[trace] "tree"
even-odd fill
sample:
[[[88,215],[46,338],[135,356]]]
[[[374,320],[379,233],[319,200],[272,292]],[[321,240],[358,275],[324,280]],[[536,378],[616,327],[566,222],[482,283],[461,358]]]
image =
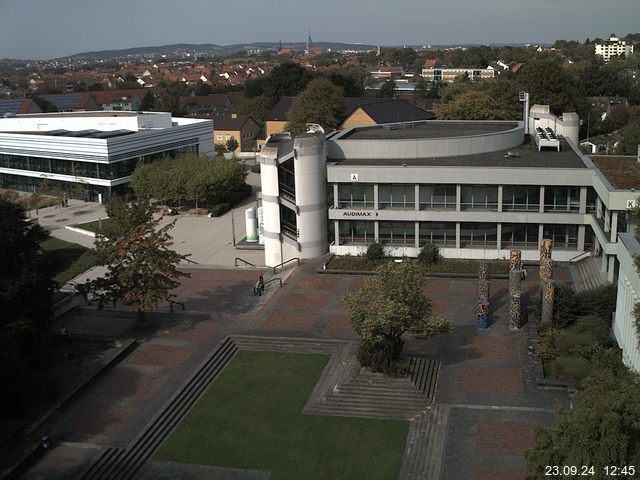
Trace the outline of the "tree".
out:
[[[150,91],[147,91],[143,98],[139,107],[141,111],[151,111],[154,109],[155,103],[155,98],[154,94]]]
[[[495,101],[492,97],[485,93],[473,90],[462,94],[450,102],[439,105],[436,109],[436,114],[438,119],[447,120],[502,120],[510,118],[510,113]]]
[[[294,135],[298,135],[306,130],[306,123],[318,123],[327,131],[333,130],[339,126],[341,120],[345,110],[345,101],[344,94],[341,88],[333,84],[328,80],[324,78],[318,78],[311,81],[306,90],[297,97],[287,115],[288,121],[286,129]]]
[[[620,140],[619,144],[616,148],[616,153],[622,155],[636,155],[638,151],[638,147],[640,144],[640,122],[634,122],[620,130]]]
[[[380,98],[394,98],[395,91],[396,87],[396,83],[394,79],[389,79],[382,85],[377,95]]]
[[[251,116],[260,126],[264,126],[264,119],[269,112],[270,112],[274,105],[271,98],[264,96],[257,96],[252,98],[246,98],[239,103],[238,108],[238,113],[245,114]]]
[[[27,221],[24,210],[19,206],[0,197],[0,249],[3,253],[0,258],[0,403],[6,416],[18,415],[17,410],[23,406],[25,394],[29,393],[32,370],[42,368],[38,365],[38,358],[42,358],[51,309],[52,297],[56,282],[52,281],[53,269],[47,257],[41,253],[40,243],[48,237],[48,233],[36,223]]]
[[[170,248],[173,244],[169,231],[174,227],[175,221],[159,228],[159,219],[154,219],[151,211],[146,204],[128,205],[121,200],[112,200],[108,210],[112,222],[99,232],[96,238],[96,248],[101,264],[108,267],[105,276],[87,283],[87,289],[109,300],[119,300],[135,309],[140,320],[144,325],[146,312],[157,307],[160,302],[168,301],[176,297],[171,291],[180,285],[179,279],[190,275],[179,270],[176,266],[188,256],[179,254]]]
[[[606,370],[598,370],[583,382],[584,388],[580,393],[578,407],[573,411],[559,412],[555,425],[536,431],[535,446],[526,453],[528,480],[544,478],[546,465],[593,465],[595,469],[594,475],[588,478],[603,480],[610,477],[605,475],[604,467],[612,465],[634,465],[637,471],[640,459],[640,384],[637,375],[624,370],[615,375]],[[636,478],[633,473],[622,478]]]
[[[433,312],[431,303],[422,290],[423,277],[418,267],[414,262],[407,261],[400,263],[390,262],[379,267],[376,275],[369,278],[361,289],[352,294],[348,293],[343,296],[342,301],[347,308],[350,325],[361,338],[358,355],[359,363],[376,371],[395,372],[404,343],[402,338],[405,333],[418,338],[426,338],[451,329],[449,321]]]
[[[239,147],[239,144],[237,140],[232,136],[227,140],[225,145],[228,151],[233,152]]]
[[[569,109],[574,108],[574,101],[573,84],[570,77],[558,60],[554,59],[535,59],[524,66],[518,75],[517,80],[523,90],[529,92],[532,104],[544,104],[549,105],[554,111],[559,112],[569,111]]]

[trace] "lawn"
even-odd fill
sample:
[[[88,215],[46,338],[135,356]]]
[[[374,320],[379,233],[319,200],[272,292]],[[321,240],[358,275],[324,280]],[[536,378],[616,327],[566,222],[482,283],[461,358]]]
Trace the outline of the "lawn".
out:
[[[241,351],[234,359],[154,456],[156,460],[172,461],[272,471],[270,480],[289,480],[294,479],[317,480],[389,479],[398,478],[409,422],[403,421],[305,415],[301,412],[329,357],[323,355],[289,354]]]
[[[76,228],[78,228],[93,232],[93,233],[97,233],[98,229],[107,225],[108,225],[111,220],[111,219],[107,218],[75,225]]]
[[[97,258],[94,250],[88,249],[80,245],[64,241],[56,238],[51,237],[40,244],[46,256],[50,258],[54,265],[54,271],[55,275],[54,280],[61,284],[63,284],[97,264]]]

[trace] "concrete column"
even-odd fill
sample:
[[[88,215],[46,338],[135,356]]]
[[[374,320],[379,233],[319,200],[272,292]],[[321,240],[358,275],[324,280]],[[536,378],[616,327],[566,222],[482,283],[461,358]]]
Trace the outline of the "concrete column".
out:
[[[498,187],[498,206],[497,210],[498,212],[502,212],[503,196],[503,187],[504,186],[500,185]]]
[[[603,205],[601,200],[600,197],[597,197],[596,200],[596,218],[602,218],[602,207]]]
[[[419,203],[419,184],[415,184],[414,188],[415,188],[414,192],[415,204],[415,211],[419,211],[420,208]],[[417,239],[417,235],[416,233],[416,237]]]
[[[587,187],[580,187],[579,208],[579,214],[586,214],[587,200]]]
[[[420,247],[419,228],[419,223],[417,220],[415,223],[415,247],[418,248]]]
[[[545,190],[545,186],[543,185],[541,186],[540,187],[540,200],[539,213],[544,213],[544,206]],[[540,232],[539,239],[541,239],[543,234],[541,233]]]
[[[579,251],[583,251],[585,250],[585,246],[586,226],[581,224],[578,228],[577,250]]]
[[[461,233],[461,227],[460,222],[456,222],[456,248],[459,249],[461,248],[461,237],[460,239]]]
[[[456,211],[459,212],[461,211],[461,186],[462,185],[458,184],[456,186]]]
[[[617,230],[618,216],[618,212],[616,211],[612,211],[611,214],[610,230],[611,232],[611,242],[616,242],[617,240]]]
[[[616,257],[615,255],[610,255],[609,258],[608,273],[607,278],[609,282],[613,283],[615,271],[615,267]]]
[[[340,208],[339,203],[339,197],[338,188],[339,188],[337,183],[334,183],[333,186],[333,198],[334,196],[333,204],[335,209]]]
[[[379,242],[379,223],[378,221],[374,221],[374,232],[375,242]]]
[[[336,246],[339,245],[339,221],[335,220],[334,223],[334,243]]]
[[[605,206],[604,211],[604,231],[606,232],[610,232],[611,222],[611,213]]]
[[[502,225],[503,224],[499,223],[497,225],[497,239],[496,248],[497,250],[501,250],[501,239],[502,229]]]
[[[374,184],[374,209],[377,210],[379,209],[378,202],[378,184]],[[377,221],[376,223],[376,239],[377,237]]]
[[[602,272],[606,272],[607,270],[607,256],[603,251],[601,258],[601,264],[600,271]]]
[[[539,224],[538,239],[538,246],[540,246],[542,240],[544,235],[544,226],[543,224]]]

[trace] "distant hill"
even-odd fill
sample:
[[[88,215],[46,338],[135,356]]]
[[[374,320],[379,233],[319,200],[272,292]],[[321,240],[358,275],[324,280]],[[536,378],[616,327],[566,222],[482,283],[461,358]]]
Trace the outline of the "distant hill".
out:
[[[249,43],[227,45],[207,44],[175,44],[159,46],[135,47],[126,49],[83,52],[69,56],[73,59],[92,59],[103,60],[132,57],[157,57],[165,55],[169,57],[192,55],[222,55],[256,49],[267,51],[276,51],[280,44],[276,42],[255,42]],[[312,46],[333,50],[356,49],[361,50],[375,48],[375,45],[355,44],[335,42],[314,42]],[[305,43],[301,42],[293,43],[287,43],[283,42],[282,47],[300,51],[305,48]]]

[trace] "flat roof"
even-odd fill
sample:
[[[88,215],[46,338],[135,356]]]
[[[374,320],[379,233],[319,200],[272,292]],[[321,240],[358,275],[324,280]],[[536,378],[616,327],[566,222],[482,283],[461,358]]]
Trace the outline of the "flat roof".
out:
[[[590,156],[594,163],[615,189],[628,190],[632,188],[636,189],[640,189],[640,167],[635,156]]]
[[[390,124],[368,127],[357,127],[335,140],[368,140],[372,139],[385,140],[395,140],[460,137],[502,132],[518,128],[518,122],[441,121],[427,120],[429,121]]]
[[[553,150],[538,151],[534,141],[527,140],[517,148],[485,153],[469,155],[432,158],[390,159],[329,159],[329,161],[335,162],[339,165],[368,166],[400,166],[405,165],[409,166],[458,167],[488,167],[511,168],[589,168],[564,139],[561,139],[561,151]]]

